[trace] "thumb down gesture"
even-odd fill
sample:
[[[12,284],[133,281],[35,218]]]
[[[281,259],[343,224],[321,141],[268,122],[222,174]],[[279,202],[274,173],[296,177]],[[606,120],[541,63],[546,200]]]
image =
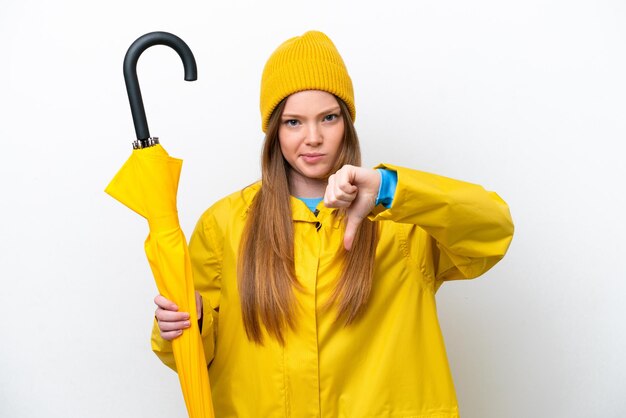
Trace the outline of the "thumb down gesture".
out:
[[[347,165],[345,165],[329,178],[324,197],[324,203],[326,207],[333,208],[346,208],[347,218],[346,227],[344,235],[344,246],[346,250],[350,250],[357,231],[364,218],[369,215],[375,205],[381,181],[381,175],[377,170]]]

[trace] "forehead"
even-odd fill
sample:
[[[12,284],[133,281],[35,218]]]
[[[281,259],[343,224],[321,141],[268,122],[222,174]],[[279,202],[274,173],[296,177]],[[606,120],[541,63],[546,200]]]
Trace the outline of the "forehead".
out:
[[[285,114],[297,113],[298,114],[317,114],[324,111],[335,108],[339,106],[338,102],[335,96],[325,91],[315,90],[307,90],[294,93],[287,98],[283,112]]]

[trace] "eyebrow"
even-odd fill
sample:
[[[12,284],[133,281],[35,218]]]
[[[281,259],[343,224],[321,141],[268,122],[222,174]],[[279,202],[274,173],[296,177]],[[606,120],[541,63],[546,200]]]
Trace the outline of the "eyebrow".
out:
[[[336,107],[329,108],[319,113],[317,116],[325,115],[331,113],[340,113],[342,109],[338,106],[334,106]],[[282,117],[285,118],[296,118],[301,117],[303,116],[298,114],[292,113],[283,113]]]

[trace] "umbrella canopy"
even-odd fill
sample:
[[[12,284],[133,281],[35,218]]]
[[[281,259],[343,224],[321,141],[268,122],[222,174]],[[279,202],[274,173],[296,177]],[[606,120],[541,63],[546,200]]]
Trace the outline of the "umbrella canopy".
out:
[[[139,54],[149,46],[157,44],[172,46],[182,56],[187,71],[187,63],[192,61],[195,74],[195,61],[187,45],[179,38],[163,32],[156,32],[142,36],[130,47],[125,60],[124,68],[138,141],[135,142],[132,154],[107,187],[105,191],[117,200],[148,220],[150,232],[145,242],[145,250],[159,293],[176,304],[180,310],[189,313],[191,326],[172,342],[173,353],[186,406],[190,418],[210,418],[214,417],[206,360],[199,330],[191,265],[186,240],[179,224],[176,200],[182,160],[170,157],[155,137],[150,139],[136,76],[135,68]],[[133,72],[135,81],[134,87],[129,81],[127,70]],[[138,120],[143,116],[143,130],[138,129]],[[133,93],[136,102],[142,107],[138,111],[133,103]],[[140,118],[134,117],[140,112]]]
[[[136,149],[107,187],[106,192],[119,201],[148,220],[150,232],[145,242],[145,251],[160,294],[177,304],[181,311],[189,312],[191,327],[185,330],[182,335],[172,341],[173,350],[182,391],[190,418],[201,417],[213,417],[212,405],[206,361],[197,321],[194,287],[189,256],[185,237],[179,225],[176,203],[176,197],[182,160],[170,157],[160,144],[145,149]]]

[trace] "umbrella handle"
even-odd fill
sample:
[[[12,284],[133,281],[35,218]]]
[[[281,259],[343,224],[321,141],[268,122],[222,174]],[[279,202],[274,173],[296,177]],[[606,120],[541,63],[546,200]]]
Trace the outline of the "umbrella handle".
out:
[[[138,60],[141,54],[148,48],[155,45],[165,45],[174,49],[180,57],[183,63],[185,73],[184,78],[187,81],[193,81],[197,79],[197,69],[195,59],[191,50],[185,42],[177,36],[170,33],[157,31],[145,34],[133,42],[129,48],[124,58],[123,69],[126,87],[129,99],[133,120],[138,141],[146,141],[150,136],[143,102],[136,70]]]

